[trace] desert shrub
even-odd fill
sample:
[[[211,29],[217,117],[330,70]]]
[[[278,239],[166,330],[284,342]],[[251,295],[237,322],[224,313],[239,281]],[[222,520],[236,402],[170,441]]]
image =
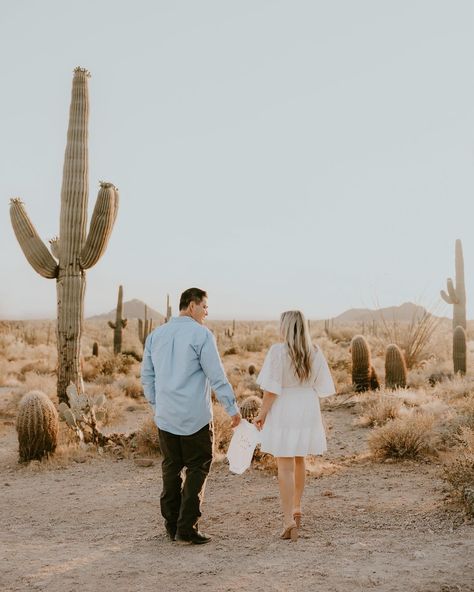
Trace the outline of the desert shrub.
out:
[[[413,459],[418,458],[429,452],[432,448],[432,431],[434,420],[432,417],[419,413],[413,414],[402,417],[389,421],[384,425],[375,429],[369,437],[368,443],[370,451],[376,458]]]
[[[20,374],[24,375],[30,372],[34,372],[38,374],[49,374],[55,372],[55,367],[49,364],[44,360],[35,360],[37,361],[27,363],[21,367]]]
[[[158,428],[153,418],[149,418],[143,422],[135,434],[135,440],[136,450],[139,454],[156,455],[160,455],[159,434]]]
[[[239,349],[237,347],[233,346],[224,351],[223,354],[225,356],[231,355],[235,355],[239,353]]]
[[[95,381],[98,376],[101,372],[102,364],[101,360],[98,357],[94,356],[87,359],[83,362],[82,368],[82,372],[83,380],[87,382],[91,382]]]
[[[402,404],[400,400],[393,397],[381,395],[362,402],[360,404],[362,412],[356,423],[363,427],[368,427],[381,426],[389,421],[399,417]]]
[[[127,351],[122,351],[122,355],[130,357],[134,359],[135,361],[142,362],[142,355],[136,351],[134,350],[125,350]]]
[[[143,393],[143,388],[140,380],[133,376],[126,376],[128,377],[121,378],[118,382],[118,386],[123,392],[126,396],[134,399],[138,399],[142,397]]]
[[[472,495],[474,488],[474,430],[469,428],[462,428],[458,438],[458,446],[444,459],[443,475],[444,479],[449,483],[457,494],[464,499],[466,506],[470,513],[474,514],[474,500]]]
[[[220,404],[213,404],[214,444],[215,450],[219,452],[227,452],[228,447],[232,436],[232,431],[230,419],[228,415]]]

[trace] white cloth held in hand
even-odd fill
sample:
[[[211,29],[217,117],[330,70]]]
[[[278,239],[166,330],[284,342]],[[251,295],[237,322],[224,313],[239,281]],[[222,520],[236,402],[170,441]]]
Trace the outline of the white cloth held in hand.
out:
[[[229,467],[230,471],[236,474],[241,474],[250,466],[256,445],[260,443],[260,433],[255,426],[243,418],[234,430],[227,454],[227,458],[229,462]]]

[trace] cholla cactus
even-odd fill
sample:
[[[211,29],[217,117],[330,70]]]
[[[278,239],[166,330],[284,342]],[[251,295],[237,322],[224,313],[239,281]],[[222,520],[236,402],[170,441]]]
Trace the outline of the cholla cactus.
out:
[[[391,344],[387,346],[385,358],[385,383],[386,387],[391,389],[404,388],[406,387],[407,379],[407,369],[403,354],[399,347],[395,344]]]
[[[252,422],[257,415],[261,407],[262,403],[261,399],[257,396],[252,395],[244,399],[240,405],[240,411],[242,418]]]
[[[453,304],[453,330],[455,330],[458,325],[466,329],[466,295],[464,273],[464,265],[462,245],[461,240],[457,239],[455,243],[455,276],[456,286],[454,286],[451,278],[448,278],[447,283],[447,293],[443,290],[441,290],[441,297],[449,304]]]
[[[371,356],[369,346],[365,338],[361,335],[357,335],[352,338],[350,349],[352,357],[352,381],[355,392],[363,392],[372,389],[371,381],[377,380],[378,381],[374,370],[371,364]]]
[[[58,433],[58,414],[52,402],[47,395],[40,391],[31,391],[23,396],[19,404],[19,408],[16,423],[16,429],[18,434],[20,462],[26,462],[32,460],[39,460],[55,451],[57,445]]]
[[[459,373],[463,376],[466,372],[467,364],[467,347],[466,332],[462,326],[457,326],[454,331],[453,336],[453,358],[454,374]]]
[[[122,349],[122,331],[127,325],[127,319],[122,318],[123,304],[123,288],[120,284],[118,294],[118,298],[116,312],[116,319],[115,323],[109,320],[108,324],[114,331],[114,354],[120,354]]]
[[[89,397],[83,393],[78,393],[76,386],[71,383],[66,391],[68,399],[68,404],[61,402],[59,406],[59,417],[66,422],[68,426],[74,430],[81,441],[87,442],[91,442],[97,445],[103,445],[108,442],[108,438],[101,433],[98,429],[98,422],[105,416],[105,408],[106,398],[103,394],[93,397]]]
[[[67,401],[66,389],[71,381],[82,389],[81,368],[80,364],[84,301],[86,281],[86,270],[95,265],[105,251],[111,234],[118,210],[118,192],[112,183],[100,183],[100,188],[87,234],[88,192],[88,118],[89,112],[88,85],[89,71],[77,67],[74,72],[61,195],[60,229],[59,238],[52,239],[50,252],[35,230],[20,199],[16,198],[11,200],[10,212],[13,229],[25,256],[36,272],[46,278],[56,279],[57,291],[57,331],[58,367],[57,393],[60,401]]]
[[[144,320],[138,318],[138,333],[139,339],[143,346],[145,345],[146,338],[152,330],[153,320],[147,318],[147,307],[145,304],[144,316]]]

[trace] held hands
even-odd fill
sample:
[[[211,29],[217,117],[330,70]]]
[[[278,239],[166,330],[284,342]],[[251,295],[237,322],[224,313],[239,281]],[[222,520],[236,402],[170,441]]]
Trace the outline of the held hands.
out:
[[[262,429],[265,422],[266,417],[266,413],[262,413],[262,411],[261,410],[255,419],[254,419],[253,423],[257,428],[260,431]]]
[[[238,426],[241,420],[241,415],[242,414],[238,413],[232,416],[231,417],[231,427],[234,428]]]

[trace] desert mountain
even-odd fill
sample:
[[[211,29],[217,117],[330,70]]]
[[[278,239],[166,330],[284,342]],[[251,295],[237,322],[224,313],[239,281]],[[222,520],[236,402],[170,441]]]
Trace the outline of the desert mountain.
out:
[[[144,318],[144,311],[145,303],[142,301],[137,299],[133,299],[123,303],[123,318],[132,319]],[[157,323],[160,324],[164,321],[164,316],[147,305],[147,318],[152,319]],[[114,307],[110,312],[97,315],[88,318],[88,320],[115,320],[116,310]]]
[[[387,322],[409,322],[420,319],[426,312],[426,308],[412,303],[408,302],[398,306],[393,306],[374,310],[368,309],[350,309],[335,317],[334,321],[341,324],[360,322],[371,322],[374,320],[379,322],[383,319]]]

